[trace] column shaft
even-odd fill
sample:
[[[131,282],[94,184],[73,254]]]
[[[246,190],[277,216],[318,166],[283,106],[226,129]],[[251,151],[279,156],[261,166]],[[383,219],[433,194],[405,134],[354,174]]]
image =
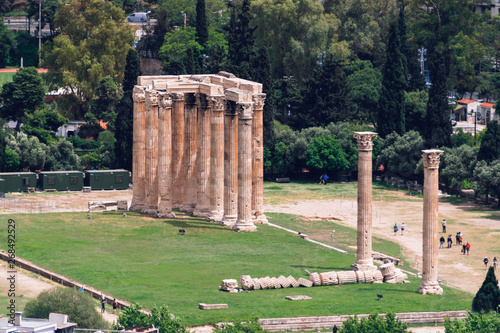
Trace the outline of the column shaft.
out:
[[[193,212],[193,216],[206,217],[209,215],[209,180],[211,169],[210,170],[211,142],[211,104],[206,95],[201,93],[198,98],[198,139],[197,162],[197,195],[196,206]]]
[[[158,183],[157,179],[158,171],[158,98],[158,92],[153,90],[146,90],[146,143],[145,147],[146,193],[146,201],[144,206],[141,211],[142,212],[148,214],[153,214],[157,213],[158,207]]]
[[[224,214],[221,225],[232,226],[235,224],[238,217],[238,153],[238,115],[236,111],[236,104],[233,102],[229,102],[224,119]]]
[[[208,218],[209,221],[219,222],[222,220],[224,212],[224,119],[225,101],[224,96],[210,96],[210,102],[212,103],[211,128],[211,146],[210,169],[210,212]]]
[[[438,272],[437,268],[438,240],[438,209],[439,169],[440,157],[444,151],[438,150],[423,150],[424,178],[424,188],[423,193],[424,197],[423,214],[423,254],[422,277],[421,284],[417,292],[424,294],[441,294],[444,292],[437,281],[437,276]]]
[[[173,142],[172,149],[172,169],[173,179],[172,200],[174,208],[180,208],[183,202],[185,183],[184,184],[185,177],[184,175],[185,171],[183,167],[184,153],[185,129],[184,104],[184,94],[180,93],[173,93],[172,96],[173,103],[172,104],[172,138]]]
[[[134,109],[133,112],[133,159],[132,163],[133,167],[132,173],[133,177],[133,195],[130,210],[140,210],[143,208],[145,201],[145,152],[144,148],[145,146],[145,89],[140,86],[135,86],[133,92]]]
[[[185,171],[184,186],[186,186],[184,196],[183,203],[180,208],[183,211],[192,213],[196,205],[197,193],[196,163],[197,157],[197,112],[196,97],[194,93],[185,94],[185,148],[184,163],[183,167]]]
[[[252,109],[253,103],[238,103],[239,110],[238,131],[238,215],[237,223],[233,226],[233,230],[238,231],[256,231],[257,229],[252,220],[252,178],[253,174],[252,169],[252,158],[253,154],[252,149]]]
[[[160,93],[158,120],[158,174],[158,185],[160,197],[160,201],[156,217],[167,218],[174,218],[175,215],[172,211],[172,129],[172,102],[171,95],[166,93]]]
[[[370,132],[355,132],[354,136],[358,141],[358,210],[357,233],[357,256],[355,264],[351,265],[352,269],[362,271],[378,269],[373,263],[372,254],[372,154],[373,140],[377,134]]]
[[[253,164],[252,169],[253,173],[252,180],[252,213],[254,220],[254,224],[269,223],[264,213],[263,204],[263,181],[264,177],[263,144],[263,113],[265,94],[255,94],[253,97],[254,104],[253,113],[252,129],[253,143]]]

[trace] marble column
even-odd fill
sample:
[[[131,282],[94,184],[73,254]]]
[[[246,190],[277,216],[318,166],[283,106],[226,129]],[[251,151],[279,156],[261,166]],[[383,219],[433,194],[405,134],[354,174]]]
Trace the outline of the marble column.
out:
[[[145,201],[145,152],[144,148],[145,144],[145,118],[146,120],[145,111],[145,91],[144,87],[136,85],[133,90],[133,159],[132,164],[133,186],[133,195],[130,210],[140,210],[143,208]]]
[[[222,221],[224,210],[224,113],[226,101],[224,96],[210,96],[209,98],[211,105],[211,139],[210,172],[210,209],[209,216],[206,218],[210,221],[218,222]]]
[[[172,149],[172,175],[173,179],[172,198],[173,208],[180,208],[182,204],[184,195],[185,186],[184,181],[185,177],[184,175],[185,171],[183,168],[184,152],[185,130],[184,105],[184,93],[172,93],[172,138],[173,142]]]
[[[220,225],[231,226],[235,224],[238,217],[238,115],[235,102],[228,102],[224,120],[224,215]]]
[[[145,156],[145,168],[146,172],[145,177],[145,204],[141,211],[142,213],[151,214],[155,214],[158,209],[158,181],[157,177],[158,173],[158,91],[146,89],[145,105],[146,113],[146,133]]]
[[[196,206],[193,212],[193,216],[202,217],[207,217],[209,214],[209,179],[211,170],[210,167],[211,145],[211,103],[206,94],[199,94],[197,99],[198,107],[197,118],[198,116],[198,136],[197,159],[197,195]]]
[[[175,218],[175,215],[172,211],[172,190],[173,186],[172,179],[172,96],[167,93],[159,93],[158,129],[158,185],[160,200],[156,217],[163,218]]]
[[[252,215],[256,224],[269,223],[265,215],[264,216],[263,201],[263,188],[264,172],[263,149],[263,114],[264,102],[266,95],[264,94],[253,94],[253,100],[254,104],[253,109],[252,134],[253,138],[253,162],[252,169],[253,173],[252,180]]]
[[[185,191],[182,205],[180,206],[181,211],[192,213],[196,205],[197,193],[196,165],[197,155],[197,105],[196,101],[197,97],[194,93],[185,93],[185,104],[184,108],[185,114],[185,150],[183,167],[185,171],[184,180]]]
[[[422,294],[441,294],[444,292],[437,281],[437,276],[438,272],[437,268],[438,244],[438,210],[439,168],[440,158],[443,152],[440,150],[423,150],[424,180],[424,185],[423,194],[424,198],[423,211],[423,251],[422,280],[418,292]]]
[[[253,155],[252,148],[252,114],[253,102],[248,103],[237,103],[239,115],[238,124],[238,214],[237,212],[238,217],[236,223],[233,227],[234,231],[243,232],[256,231],[257,229],[253,222],[252,215],[252,178],[253,174],[252,169],[252,159]]]
[[[372,159],[373,141],[376,137],[378,133],[368,132],[355,132],[353,137],[357,139],[358,151],[358,194],[357,199],[358,203],[357,224],[357,253],[356,262],[350,267],[354,270],[364,271],[371,270],[375,270],[378,268],[373,264],[372,253]]]

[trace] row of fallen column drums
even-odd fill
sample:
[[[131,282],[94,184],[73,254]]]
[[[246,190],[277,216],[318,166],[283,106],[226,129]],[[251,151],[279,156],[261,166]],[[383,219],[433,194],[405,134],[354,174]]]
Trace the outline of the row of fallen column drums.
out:
[[[295,288],[300,286],[304,287],[321,286],[338,285],[350,283],[402,283],[407,281],[407,275],[400,270],[395,268],[393,263],[388,263],[381,266],[380,270],[362,271],[332,271],[320,273],[310,273],[309,280],[302,278],[296,279],[290,275],[287,277],[281,275],[277,278],[268,276],[261,278],[253,278],[249,275],[242,275],[240,278],[240,285],[243,290],[278,289],[291,287]],[[235,279],[222,280],[220,290],[230,291],[238,288],[238,283]]]

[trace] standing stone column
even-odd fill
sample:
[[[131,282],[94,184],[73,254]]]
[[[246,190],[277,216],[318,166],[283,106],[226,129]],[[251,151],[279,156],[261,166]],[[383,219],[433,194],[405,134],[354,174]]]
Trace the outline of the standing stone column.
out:
[[[160,201],[156,217],[165,218],[175,218],[175,214],[172,211],[172,122],[172,98],[170,94],[166,93],[160,93],[159,109],[158,116],[158,170],[158,186],[160,197]]]
[[[210,212],[207,219],[210,221],[218,222],[222,221],[224,210],[224,116],[223,112],[225,109],[226,102],[223,96],[210,96],[211,110],[211,140],[210,173]]]
[[[224,215],[220,225],[231,226],[235,224],[238,217],[238,115],[235,102],[229,102],[226,110],[224,122]]]
[[[146,90],[146,99],[145,103],[146,109],[146,134],[145,157],[145,167],[146,173],[145,177],[146,191],[145,204],[141,211],[142,213],[151,214],[157,213],[158,207],[158,183],[157,179],[158,171],[157,166],[158,168],[158,92],[154,90]]]
[[[423,214],[423,271],[421,283],[418,292],[422,294],[441,294],[444,292],[437,281],[437,272],[438,238],[438,198],[439,178],[438,180],[440,158],[443,152],[440,150],[423,150],[424,182],[423,197],[424,195]]]
[[[253,139],[253,164],[252,168],[253,172],[252,183],[252,212],[255,224],[269,223],[265,215],[264,216],[263,201],[263,176],[264,172],[263,149],[263,114],[264,102],[266,95],[264,94],[254,94],[253,99],[254,104],[253,111],[252,133]]]
[[[356,262],[350,267],[354,270],[364,271],[371,270],[375,270],[378,268],[373,264],[372,253],[372,159],[373,141],[377,134],[372,132],[355,132],[353,137],[357,139],[358,151],[358,209],[357,232],[357,255]]]
[[[197,151],[197,112],[196,95],[193,93],[187,93],[185,96],[185,148],[184,163],[183,167],[185,171],[184,177],[184,182],[185,190],[183,202],[180,208],[183,211],[191,213],[193,212],[196,205],[197,189],[196,169]]]
[[[145,91],[144,87],[136,85],[133,90],[133,157],[132,165],[133,183],[133,195],[130,210],[140,210],[144,207],[145,197],[145,151],[144,149],[145,143]]]
[[[201,93],[198,97],[198,139],[197,162],[197,195],[196,206],[193,212],[193,216],[203,217],[207,217],[209,213],[209,180],[211,169],[210,170],[211,142],[211,104],[206,95]]]
[[[172,93],[172,138],[173,142],[172,149],[172,171],[173,179],[172,198],[173,208],[180,208],[182,204],[184,195],[184,186],[185,188],[184,179],[185,179],[183,166],[184,154],[185,128],[184,105],[184,93]]]
[[[233,227],[233,231],[256,231],[257,229],[252,220],[252,158],[253,154],[252,149],[252,110],[253,102],[248,103],[238,103],[239,112],[238,129],[238,215],[237,223]]]

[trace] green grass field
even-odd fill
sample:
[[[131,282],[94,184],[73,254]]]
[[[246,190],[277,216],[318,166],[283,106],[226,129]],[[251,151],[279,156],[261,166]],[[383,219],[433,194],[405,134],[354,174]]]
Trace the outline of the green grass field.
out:
[[[355,255],[344,255],[303,240],[291,233],[265,225],[259,225],[257,233],[236,233],[227,228],[195,218],[169,220],[155,219],[130,211],[127,218],[118,213],[95,213],[90,221],[84,213],[37,214],[12,216],[16,221],[17,255],[44,267],[101,290],[110,295],[149,307],[165,304],[189,325],[197,325],[222,321],[234,321],[257,318],[367,313],[380,312],[429,311],[469,309],[473,295],[458,290],[444,287],[444,296],[421,295],[416,292],[420,280],[410,279],[412,284],[364,284],[323,287],[253,291],[234,294],[218,291],[222,279],[232,278],[236,279],[245,274],[255,277],[292,275],[296,278],[307,276],[304,270],[315,271],[347,270],[355,260]],[[309,221],[312,233],[335,228],[337,246],[342,247],[355,243],[355,230],[325,221]],[[285,214],[269,214],[272,222],[295,229],[306,228],[304,221]],[[399,255],[399,245],[375,239],[374,249],[394,255]],[[205,311],[197,309],[200,302],[207,303],[228,303],[229,309]],[[297,302],[285,301],[285,295],[310,295],[314,300]],[[323,186],[321,195],[329,196],[333,187]],[[377,293],[385,295],[383,301],[377,301]],[[179,235],[178,228],[186,229],[185,236]],[[0,238],[1,244],[5,244],[5,233]],[[290,183],[290,195],[295,191]]]
[[[16,73],[0,73],[0,89],[4,84],[12,81],[15,74]]]

